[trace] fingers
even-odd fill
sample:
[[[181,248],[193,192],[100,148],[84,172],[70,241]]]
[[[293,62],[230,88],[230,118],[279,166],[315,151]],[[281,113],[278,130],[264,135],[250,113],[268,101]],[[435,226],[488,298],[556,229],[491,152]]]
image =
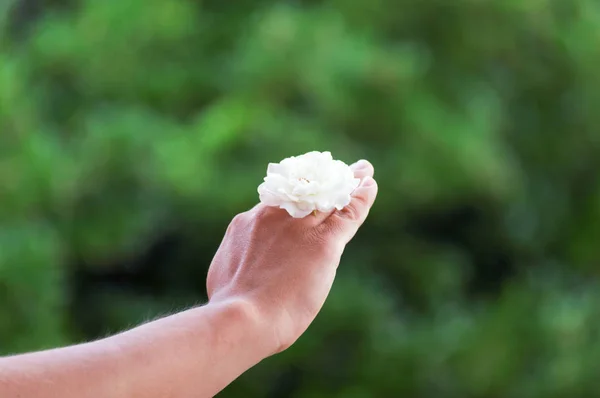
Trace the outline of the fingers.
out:
[[[353,237],[357,230],[367,217],[369,210],[373,203],[377,194],[377,184],[373,178],[374,172],[374,168],[372,164],[366,160],[360,160],[350,166],[353,172],[355,177],[361,180],[359,185],[352,194],[352,201],[347,207],[340,211],[335,211],[326,213],[318,212],[309,215],[301,219],[293,219],[287,214],[285,210],[274,207],[267,206],[261,203],[252,208],[248,213],[262,218],[279,219],[284,219],[289,222],[294,222],[312,228],[324,223],[326,230],[330,228],[337,231],[343,231],[342,234],[348,237],[346,243]]]
[[[357,222],[360,226],[366,218],[370,209],[374,202],[378,189],[377,184],[373,178],[374,174],[374,168],[371,163],[363,159],[350,166],[354,173],[356,178],[358,178],[362,181],[352,195],[352,201],[346,208],[339,212],[337,212],[337,216],[343,220]]]
[[[373,178],[374,170],[373,166],[367,161],[360,161],[351,166],[353,169],[357,178],[361,178],[361,182],[352,195],[351,203],[346,207],[340,211],[336,211],[327,219],[323,223],[324,227],[335,234],[339,234],[339,237],[345,244],[352,239],[367,217],[378,193],[378,186],[376,182]]]
[[[353,170],[355,178],[363,179],[368,176],[373,178],[374,172],[374,168],[371,163],[366,160],[360,160],[349,167]]]
[[[333,222],[336,222],[335,218],[340,220],[338,221],[350,225],[359,224],[355,227],[357,228],[364,222],[376,198],[378,190],[378,186],[375,180],[371,177],[367,175],[361,182],[358,188],[354,191],[351,203],[344,209],[333,214],[334,218]]]
[[[350,167],[354,173],[355,178],[362,180],[367,177],[373,177],[374,173],[374,168],[372,164],[366,160],[362,159],[354,163]],[[335,213],[335,209],[333,211],[325,213],[318,212],[311,220],[311,223],[315,226],[319,225],[329,219],[331,215]]]

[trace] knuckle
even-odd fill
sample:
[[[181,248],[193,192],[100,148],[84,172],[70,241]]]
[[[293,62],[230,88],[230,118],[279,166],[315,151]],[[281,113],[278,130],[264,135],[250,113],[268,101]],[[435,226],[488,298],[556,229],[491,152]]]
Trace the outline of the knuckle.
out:
[[[361,217],[361,210],[366,204],[366,200],[361,197],[356,197],[350,205],[346,207],[343,211],[344,217],[353,221],[358,221]]]
[[[259,219],[264,219],[268,217],[271,211],[271,208],[266,206],[258,206],[256,210],[256,217]]]
[[[336,242],[332,228],[333,227],[327,226],[321,226],[323,227],[311,229],[308,235],[308,243],[310,246],[312,251],[320,257],[327,258],[331,258],[335,256],[336,252]]]
[[[264,222],[268,220],[273,220],[277,217],[279,209],[272,207],[262,205],[258,205],[254,210],[253,215],[257,221],[261,221]]]
[[[227,229],[226,234],[230,234],[237,230],[244,228],[248,223],[249,221],[249,217],[250,217],[246,211],[245,213],[241,213],[236,215],[232,220],[229,225]]]
[[[341,226],[338,220],[336,215],[333,215],[330,219],[320,225],[319,227],[321,234],[325,236],[329,239],[333,239],[337,235],[341,228]]]
[[[317,247],[326,246],[327,242],[327,235],[323,233],[324,232],[318,229],[309,229],[306,233],[307,240],[307,244],[312,247]]]
[[[235,216],[230,224],[230,225],[234,227],[238,227],[246,224],[247,222],[248,215],[245,213],[240,213]]]

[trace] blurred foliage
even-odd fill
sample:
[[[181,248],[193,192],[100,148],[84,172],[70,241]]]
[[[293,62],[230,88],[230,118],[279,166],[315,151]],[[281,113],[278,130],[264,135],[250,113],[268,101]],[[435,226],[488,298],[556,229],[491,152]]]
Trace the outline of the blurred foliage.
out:
[[[369,158],[375,165],[381,193],[367,223],[348,248],[331,296],[317,321],[292,349],[262,363],[224,391],[223,397],[551,397],[586,397],[600,394],[596,371],[600,357],[600,288],[599,284],[600,184],[597,174],[600,158],[600,7],[595,0],[324,0],[320,1],[112,0],[6,0],[0,4],[0,354],[37,349],[104,336],[163,313],[204,301],[205,272],[231,217],[257,202],[256,189],[269,162],[313,150],[329,150],[345,162]]]

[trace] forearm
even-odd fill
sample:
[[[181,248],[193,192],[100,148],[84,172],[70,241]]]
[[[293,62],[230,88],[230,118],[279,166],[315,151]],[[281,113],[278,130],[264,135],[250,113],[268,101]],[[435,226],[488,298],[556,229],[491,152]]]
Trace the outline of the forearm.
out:
[[[41,398],[50,397],[73,398],[127,398],[212,397],[242,373],[265,357],[269,350],[251,310],[239,304],[206,306],[186,311],[139,327],[130,331],[99,341],[77,346],[0,359],[0,396],[4,398],[20,397]]]

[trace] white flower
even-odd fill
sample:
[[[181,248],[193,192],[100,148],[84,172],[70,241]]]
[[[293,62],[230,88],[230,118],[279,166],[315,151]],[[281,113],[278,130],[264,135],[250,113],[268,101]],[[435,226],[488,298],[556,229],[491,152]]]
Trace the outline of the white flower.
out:
[[[260,200],[263,204],[284,209],[294,218],[302,218],[315,211],[328,212],[334,209],[341,210],[350,203],[352,193],[360,183],[360,179],[355,178],[353,172],[348,165],[341,161],[333,159],[330,152],[319,152],[313,151],[300,156],[287,158],[279,163],[270,163],[264,181],[258,188]]]

